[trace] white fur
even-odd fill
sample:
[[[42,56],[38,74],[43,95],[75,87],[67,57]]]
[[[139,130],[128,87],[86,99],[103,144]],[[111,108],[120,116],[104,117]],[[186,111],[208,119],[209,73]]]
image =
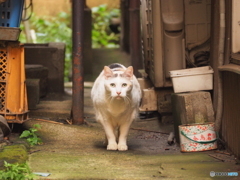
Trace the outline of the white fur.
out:
[[[91,96],[96,116],[96,120],[101,123],[105,131],[106,136],[108,143],[107,150],[117,150],[124,151],[128,149],[127,142],[127,137],[130,126],[138,113],[138,109],[141,97],[141,91],[140,86],[136,78],[133,74],[133,70],[131,66],[127,68],[122,65],[121,64],[122,68],[116,69],[111,70],[109,67],[105,66],[103,71],[99,75],[94,84],[91,92]]]

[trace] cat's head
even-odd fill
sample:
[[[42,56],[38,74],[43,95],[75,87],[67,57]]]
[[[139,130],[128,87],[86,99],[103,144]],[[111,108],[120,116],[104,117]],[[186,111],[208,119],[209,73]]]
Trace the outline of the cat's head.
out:
[[[132,65],[125,69],[121,68],[112,70],[107,66],[105,66],[103,72],[105,79],[105,89],[109,92],[111,97],[118,99],[124,98],[129,95],[129,93],[132,89],[133,70],[133,69]]]

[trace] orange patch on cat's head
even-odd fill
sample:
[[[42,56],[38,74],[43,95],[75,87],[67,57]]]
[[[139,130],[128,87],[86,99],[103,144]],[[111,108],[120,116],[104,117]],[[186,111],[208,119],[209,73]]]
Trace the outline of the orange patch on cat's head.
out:
[[[117,77],[115,76],[117,71],[119,72],[119,71],[123,73],[121,73],[122,75],[120,76],[125,77],[132,79],[133,75],[133,68],[134,67],[130,66],[126,69],[120,68],[116,68],[112,70],[107,66],[104,66],[104,70],[102,71],[104,71],[104,75],[106,79],[110,78],[111,77]]]

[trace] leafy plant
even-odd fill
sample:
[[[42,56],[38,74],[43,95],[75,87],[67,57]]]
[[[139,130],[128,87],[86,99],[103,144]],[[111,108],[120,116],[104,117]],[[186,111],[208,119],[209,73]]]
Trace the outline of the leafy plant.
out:
[[[120,13],[119,9],[112,9],[110,10],[106,7],[108,6],[104,4],[97,7],[93,7],[92,10],[92,47],[95,48],[106,48],[119,47],[119,35],[112,33],[109,28],[110,19],[113,17],[119,17]]]
[[[34,179],[36,175],[32,173],[30,169],[28,164],[27,163],[17,164],[19,163],[13,164],[11,164],[5,161],[4,160],[4,165],[5,169],[0,171],[0,179],[3,180],[32,180]]]
[[[41,43],[58,42],[62,42],[66,44],[65,56],[64,81],[68,81],[70,66],[71,68],[72,54],[72,42],[71,35],[72,37],[71,21],[71,17],[70,13],[62,12],[60,12],[56,17],[54,16],[50,17],[46,16],[40,17],[33,14],[31,18],[29,23],[31,27],[35,32],[36,37],[35,42],[36,43]],[[20,34],[20,38],[19,40],[24,43],[26,42],[26,35],[23,33]],[[24,33],[24,28],[23,24],[21,24],[21,28]]]
[[[40,130],[41,126],[37,124],[36,124],[32,127],[34,128],[31,128],[28,130],[23,131],[21,135],[20,134],[20,138],[26,138],[27,142],[32,146],[37,145],[42,143],[42,141],[38,136],[36,133],[38,130],[39,128]]]
[[[72,40],[71,17],[71,13],[61,12],[56,16],[42,16],[40,17],[34,14],[33,13],[29,21],[30,29],[34,30],[36,37],[33,43],[63,42],[66,44],[65,59],[64,77],[64,81],[69,81],[69,76],[71,67],[72,59]],[[100,5],[100,6],[92,8],[92,48],[114,48],[119,47],[119,38],[120,40],[119,34],[115,34],[110,31],[109,27],[110,19],[113,17],[119,17],[120,13],[119,9],[108,9],[106,5]],[[19,27],[23,30],[19,37],[20,42],[25,43],[27,42],[25,32],[25,28],[23,24]]]

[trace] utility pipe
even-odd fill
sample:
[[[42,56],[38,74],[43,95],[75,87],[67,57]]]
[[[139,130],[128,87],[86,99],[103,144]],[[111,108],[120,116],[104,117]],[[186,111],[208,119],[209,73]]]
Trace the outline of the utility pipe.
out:
[[[79,125],[84,123],[84,83],[83,62],[83,40],[84,34],[83,36],[84,30],[83,32],[84,20],[84,12],[85,0],[72,0],[72,19],[73,23],[72,30],[72,47],[73,45],[72,55],[73,59],[72,60],[73,84],[72,105],[72,123],[76,125]]]
[[[131,63],[134,69],[134,74],[136,77],[140,77],[140,75],[138,72],[138,70],[143,68],[142,60],[141,39],[140,18],[140,0],[129,0],[129,5],[130,23],[130,33],[129,31],[130,39],[129,37],[130,45],[130,51]]]
[[[225,35],[225,0],[219,0],[220,6],[219,5],[220,11],[220,22],[219,45],[219,49],[218,51],[219,55],[218,62],[218,66],[220,66],[224,64],[224,53]],[[217,102],[217,107],[215,125],[216,131],[219,132],[221,127],[222,116],[223,112],[223,98],[222,81],[222,74],[220,71],[218,74],[218,82],[217,89],[218,93]]]

